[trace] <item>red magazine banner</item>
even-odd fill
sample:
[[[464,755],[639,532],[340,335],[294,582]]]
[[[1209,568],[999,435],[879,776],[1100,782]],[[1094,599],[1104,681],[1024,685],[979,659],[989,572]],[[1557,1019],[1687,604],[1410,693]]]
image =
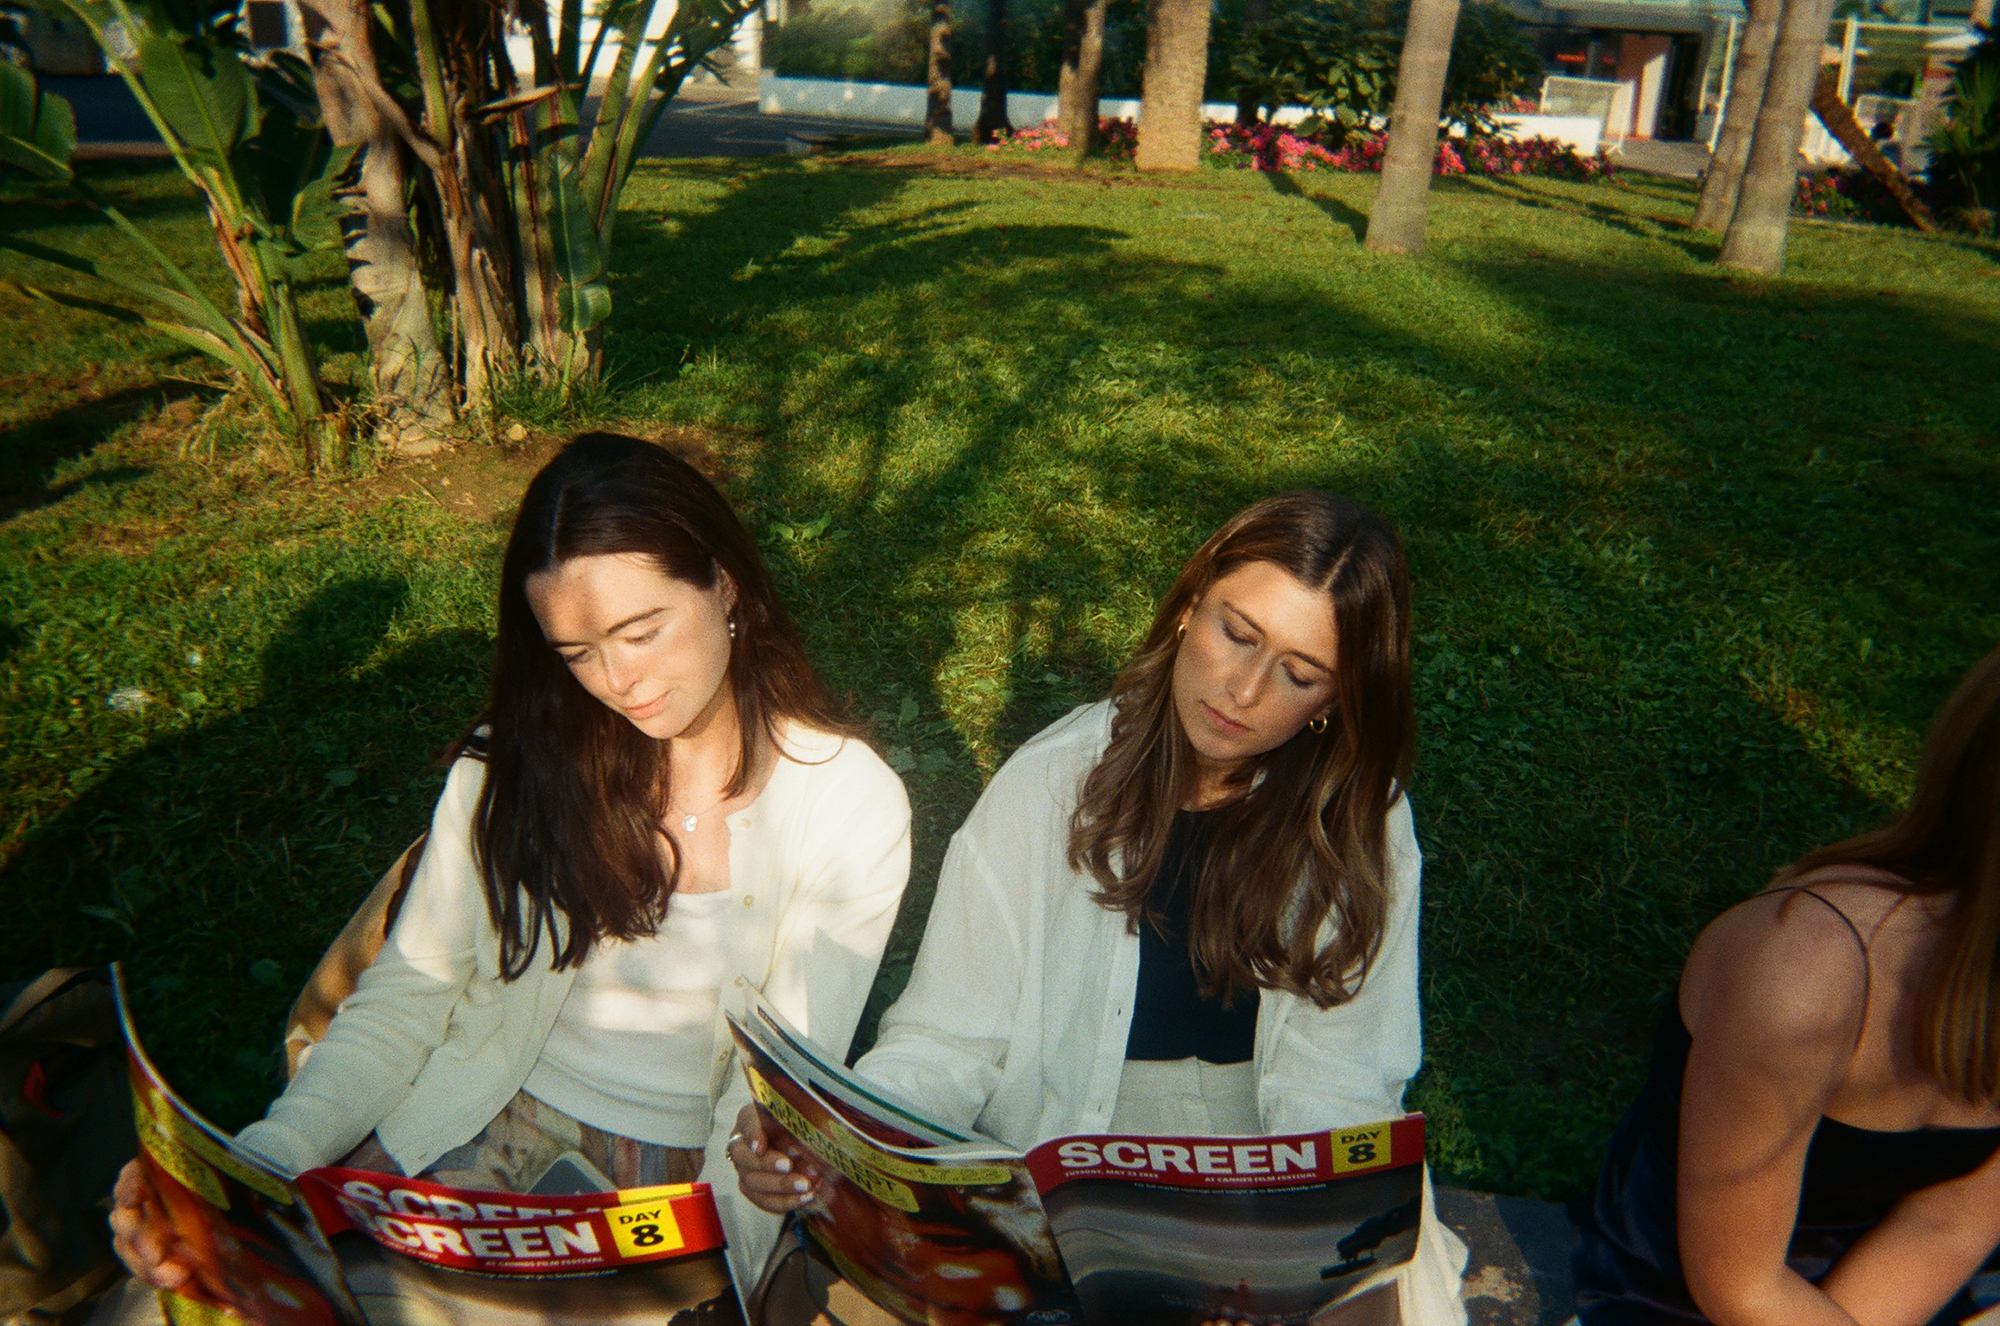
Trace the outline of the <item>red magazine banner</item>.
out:
[[[586,1274],[721,1249],[725,1241],[708,1184],[690,1183],[592,1194],[543,1197],[471,1191],[364,1170],[329,1167],[307,1171],[296,1182],[326,1236],[358,1229],[389,1249],[437,1266],[492,1275]]]
[[[1027,1157],[1030,1172],[1042,1194],[1079,1179],[1110,1179],[1207,1190],[1258,1189],[1322,1183],[1331,1179],[1419,1164],[1424,1158],[1424,1116],[1417,1114],[1394,1120],[1320,1133],[1265,1137],[1196,1137],[1070,1136],[1036,1147]]]

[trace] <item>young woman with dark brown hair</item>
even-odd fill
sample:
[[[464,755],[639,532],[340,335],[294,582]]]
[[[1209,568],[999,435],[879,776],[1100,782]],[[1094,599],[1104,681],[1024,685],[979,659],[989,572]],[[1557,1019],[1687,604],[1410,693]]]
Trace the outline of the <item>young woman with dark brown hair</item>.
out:
[[[1982,1311],[1967,1284],[2000,1247],[2000,649],[1967,675],[1931,727],[1908,808],[1888,828],[1808,853],[1763,892],[1712,921],[1692,948],[1643,1093],[1615,1133],[1575,1256],[1579,1317],[1586,1326],[1716,1322],[1721,1326],[1945,1326]]]
[[[641,440],[594,433],[575,439],[529,484],[502,562],[494,675],[487,709],[461,741],[415,872],[381,951],[270,1111],[238,1140],[292,1173],[340,1161],[478,1188],[521,1191],[560,1155],[576,1150],[619,1187],[686,1181],[715,1170],[746,1088],[721,1018],[742,986],[755,988],[824,1044],[843,1050],[856,1027],[907,878],[909,807],[899,778],[841,723],[808,662],[749,537],[716,489],[688,464]],[[127,1173],[112,1220],[128,1265],[167,1288],[187,1274],[135,1170]],[[716,1186],[732,1253],[757,1264],[777,1225]]]
[[[1394,530],[1355,502],[1323,492],[1295,492],[1262,501],[1231,519],[1194,554],[1160,605],[1147,638],[1104,702],[1080,708],[1031,740],[1002,767],[951,844],[911,982],[856,1069],[948,1123],[1024,1148],[1067,1133],[1254,1134],[1324,1129],[1396,1117],[1421,1056],[1417,978],[1420,855],[1404,786],[1413,752],[1407,573]],[[1457,1289],[1465,1250],[1427,1211],[1419,1253],[1401,1288],[1403,1321],[1438,1326],[1465,1320]],[[744,1113],[732,1151],[747,1195],[774,1212],[811,1200],[810,1183],[764,1146],[754,1112]]]

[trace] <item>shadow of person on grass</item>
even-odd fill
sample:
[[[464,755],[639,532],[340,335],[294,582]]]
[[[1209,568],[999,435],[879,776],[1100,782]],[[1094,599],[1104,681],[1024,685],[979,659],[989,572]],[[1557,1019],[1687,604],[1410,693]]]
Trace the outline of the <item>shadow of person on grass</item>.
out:
[[[479,706],[490,642],[472,631],[444,631],[385,652],[384,639],[405,603],[407,588],[399,578],[365,576],[334,580],[294,613],[261,653],[259,697],[250,707],[162,736],[112,769],[59,814],[31,829],[0,875],[0,892],[15,908],[0,969],[17,976],[49,964],[125,962],[139,1029],[172,1081],[224,1128],[254,1119],[276,1086],[282,1015],[325,946],[383,869],[426,824],[442,774],[431,758]]]

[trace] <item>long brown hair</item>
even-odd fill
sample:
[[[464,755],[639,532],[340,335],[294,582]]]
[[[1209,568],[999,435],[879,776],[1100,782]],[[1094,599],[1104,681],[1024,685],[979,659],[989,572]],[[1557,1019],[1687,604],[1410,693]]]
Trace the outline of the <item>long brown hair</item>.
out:
[[[2000,648],[1982,659],[1960,683],[1932,724],[1920,760],[1915,790],[1905,811],[1887,827],[1808,853],[1779,876],[1784,881],[1818,869],[1859,863],[1903,878],[1914,895],[1952,897],[1940,946],[1932,960],[1918,1008],[1918,1062],[1962,1099],[1978,1103],[2000,1103]]]
[[[719,491],[692,466],[653,444],[621,435],[588,432],[572,439],[530,482],[514,524],[501,569],[495,664],[487,708],[457,750],[484,757],[488,765],[474,823],[472,847],[483,872],[487,908],[501,939],[501,970],[509,980],[525,972],[546,930],[557,970],[580,963],[598,939],[643,937],[658,928],[678,878],[679,857],[659,826],[669,794],[666,747],[588,694],[546,640],[526,594],[528,577],[574,557],[642,553],[675,579],[710,590],[725,573],[736,587],[734,639],[726,674],[743,739],[735,774],[723,795],[738,796],[749,783],[761,738],[778,745],[781,725],[790,719],[824,731],[845,731],[777,598],[754,544]]]
[[[1195,788],[1195,756],[1173,706],[1171,684],[1181,621],[1214,582],[1237,566],[1267,561],[1326,594],[1336,630],[1335,699],[1324,734],[1306,728],[1238,773],[1239,796],[1219,811],[1194,896],[1188,945],[1204,994],[1224,998],[1255,988],[1280,988],[1329,1008],[1356,995],[1380,947],[1390,892],[1385,823],[1413,759],[1414,723],[1409,677],[1408,577],[1400,542],[1389,524],[1349,498],[1304,490],[1269,498],[1236,515],[1194,553],[1159,606],[1146,642],[1113,684],[1112,740],[1085,782],[1071,825],[1069,861],[1098,880],[1097,901],[1126,915],[1134,928],[1154,917],[1149,900],[1175,817]]]

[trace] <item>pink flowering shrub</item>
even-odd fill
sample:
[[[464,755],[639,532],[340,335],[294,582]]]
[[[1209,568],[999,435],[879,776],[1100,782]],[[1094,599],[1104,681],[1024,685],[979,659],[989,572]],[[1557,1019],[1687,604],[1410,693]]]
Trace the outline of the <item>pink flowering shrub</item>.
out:
[[[1350,132],[1337,147],[1327,148],[1316,135],[1303,134],[1274,124],[1209,126],[1204,142],[1210,163],[1220,167],[1251,170],[1379,172],[1387,144],[1386,132]],[[1440,139],[1433,170],[1440,175],[1538,175],[1581,180],[1610,178],[1615,169],[1602,154],[1586,158],[1566,144],[1546,138],[1521,139],[1486,137]]]
[[[1067,149],[1071,144],[1053,120],[1031,128],[1000,133],[986,148],[990,151],[1010,150],[1036,152],[1052,149]],[[1136,149],[1137,137],[1136,125],[1130,120],[1105,118],[1099,120],[1099,130],[1103,140],[1103,155],[1115,160],[1129,159]]]
[[[1206,155],[1211,162],[1229,168],[1269,171],[1293,171],[1323,169],[1343,169],[1334,153],[1313,138],[1299,135],[1284,127],[1260,122],[1254,125],[1214,124],[1207,126],[1204,145]]]
[[[1216,168],[1292,172],[1314,171],[1379,172],[1387,144],[1386,132],[1349,132],[1330,147],[1324,135],[1297,127],[1262,123],[1247,125],[1211,123],[1205,127],[1202,146],[1205,163]],[[1441,138],[1433,168],[1438,175],[1535,175],[1585,181],[1611,178],[1616,169],[1602,153],[1587,158],[1568,145],[1549,138]],[[1052,122],[1002,136],[987,149],[1033,152],[1070,146],[1067,139]],[[1106,155],[1115,160],[1129,159],[1137,147],[1137,127],[1129,118],[1100,120]]]

